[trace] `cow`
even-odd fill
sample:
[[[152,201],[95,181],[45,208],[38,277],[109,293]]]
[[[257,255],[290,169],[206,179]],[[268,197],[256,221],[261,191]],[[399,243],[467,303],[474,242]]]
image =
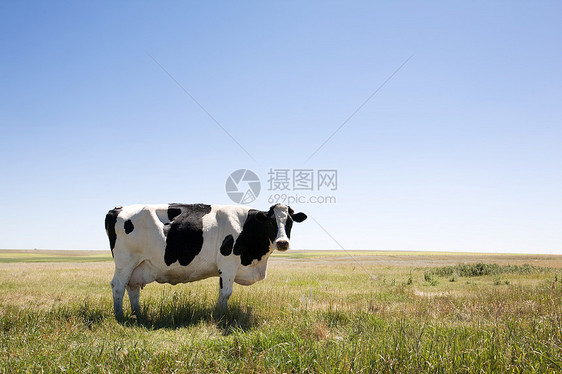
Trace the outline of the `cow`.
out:
[[[123,318],[122,306],[125,288],[128,294],[133,315],[140,315],[139,297],[141,288],[152,282],[175,284],[191,282],[219,276],[219,295],[217,304],[218,308],[226,308],[233,289],[233,284],[250,285],[266,277],[268,258],[274,250],[285,251],[289,249],[289,241],[293,222],[302,222],[308,217],[303,213],[295,213],[291,207],[281,204],[272,205],[268,211],[262,211],[243,206],[172,203],[159,205],[133,205],[114,208],[106,214],[105,227],[115,265],[115,271],[111,284],[113,295],[115,318]]]

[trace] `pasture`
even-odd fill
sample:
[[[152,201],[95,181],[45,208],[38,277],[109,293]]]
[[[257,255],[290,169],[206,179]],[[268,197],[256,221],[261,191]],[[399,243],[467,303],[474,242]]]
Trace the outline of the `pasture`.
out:
[[[91,372],[95,373],[240,372],[358,372],[445,373],[474,372],[562,372],[562,256],[402,252],[352,252],[353,258],[344,252],[316,252],[296,251],[272,255],[266,279],[249,287],[236,285],[226,313],[214,309],[218,291],[218,278],[177,286],[150,284],[141,293],[142,314],[137,318],[131,316],[127,298],[125,304],[126,321],[119,323],[113,317],[110,282],[113,270],[110,252],[88,252],[2,251],[0,255],[0,372]]]

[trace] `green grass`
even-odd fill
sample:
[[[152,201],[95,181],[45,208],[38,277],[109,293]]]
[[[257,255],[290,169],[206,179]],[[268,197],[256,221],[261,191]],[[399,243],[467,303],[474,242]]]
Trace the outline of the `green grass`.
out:
[[[82,251],[75,251],[75,253],[70,253],[70,251],[19,251],[7,250],[5,251],[0,251],[0,263],[47,263],[58,262],[65,263],[88,262],[107,262],[112,261],[111,251],[89,251],[82,255]]]
[[[0,372],[59,372],[126,373],[209,372],[213,373],[248,372],[398,372],[402,373],[437,372],[451,373],[474,372],[558,372],[562,370],[562,283],[555,267],[546,269],[537,266],[527,271],[506,271],[468,277],[460,274],[450,283],[451,274],[440,267],[396,266],[364,264],[360,267],[353,261],[344,262],[341,255],[336,260],[307,258],[306,263],[299,259],[278,261],[272,260],[267,279],[249,287],[236,286],[227,313],[214,310],[219,283],[214,279],[178,286],[150,284],[141,293],[142,315],[135,319],[126,307],[126,320],[120,323],[113,319],[110,285],[113,264],[107,262],[45,263],[8,263],[0,265]]]
[[[517,265],[501,265],[493,263],[492,264],[482,263],[477,263],[473,264],[460,264],[453,266],[447,266],[431,269],[431,273],[441,277],[448,276],[457,275],[461,277],[472,277],[488,275],[517,274],[528,274],[553,271],[552,269],[547,267],[534,266],[529,264]]]
[[[112,261],[111,255],[87,256],[78,256],[74,257],[62,256],[23,256],[21,255],[16,257],[10,256],[0,256],[0,263],[43,263],[60,262],[65,263],[88,262],[107,262]]]

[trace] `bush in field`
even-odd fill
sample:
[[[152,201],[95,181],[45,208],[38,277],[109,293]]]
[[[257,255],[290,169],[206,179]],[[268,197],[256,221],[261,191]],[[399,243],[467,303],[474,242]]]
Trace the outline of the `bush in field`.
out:
[[[436,276],[445,277],[457,276],[462,277],[473,277],[489,275],[514,274],[522,274],[541,273],[553,270],[552,269],[544,267],[535,266],[527,264],[521,265],[503,265],[493,264],[477,263],[475,264],[460,264],[452,266],[446,266],[432,269],[430,272]]]
[[[432,286],[436,286],[438,284],[438,280],[434,278],[432,273],[430,272],[425,272],[424,275],[424,280]]]

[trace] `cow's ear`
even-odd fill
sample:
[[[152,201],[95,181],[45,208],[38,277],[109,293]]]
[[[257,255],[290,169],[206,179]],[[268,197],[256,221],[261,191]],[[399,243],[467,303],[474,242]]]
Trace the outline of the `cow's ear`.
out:
[[[262,211],[258,211],[255,216],[255,217],[257,221],[262,223],[267,221],[267,213]]]
[[[298,223],[302,222],[307,219],[307,215],[301,212],[300,212],[293,215],[292,216],[293,221]]]

